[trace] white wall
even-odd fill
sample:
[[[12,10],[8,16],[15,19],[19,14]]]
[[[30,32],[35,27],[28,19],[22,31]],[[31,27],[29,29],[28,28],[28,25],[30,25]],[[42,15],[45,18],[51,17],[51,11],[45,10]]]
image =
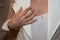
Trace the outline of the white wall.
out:
[[[49,24],[48,22],[48,28],[49,34],[48,35],[50,39],[54,33],[55,32],[57,28],[60,23],[60,0],[49,0],[49,22],[48,20]]]

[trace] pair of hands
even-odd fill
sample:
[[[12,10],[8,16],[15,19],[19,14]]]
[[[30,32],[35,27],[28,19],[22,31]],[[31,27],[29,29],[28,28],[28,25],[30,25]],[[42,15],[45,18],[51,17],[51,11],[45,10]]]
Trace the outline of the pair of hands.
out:
[[[9,27],[13,29],[19,28],[23,26],[24,25],[31,24],[35,22],[37,20],[33,18],[36,16],[37,12],[38,11],[36,11],[30,7],[29,7],[24,10],[22,10],[23,8],[21,6],[20,8],[12,18],[9,19],[11,19],[8,23]],[[13,11],[14,11],[14,10],[13,9]]]

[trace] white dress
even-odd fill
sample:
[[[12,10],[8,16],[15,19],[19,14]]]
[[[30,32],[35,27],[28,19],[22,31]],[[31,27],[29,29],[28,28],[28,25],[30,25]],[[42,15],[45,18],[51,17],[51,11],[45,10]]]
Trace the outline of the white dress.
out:
[[[30,25],[27,25],[27,27],[26,28],[28,27],[28,29],[27,30],[29,30],[30,29],[30,31],[29,32],[31,32],[29,35],[28,31],[26,31],[26,29],[24,30],[24,28],[21,29],[17,37],[17,40],[47,40],[47,28],[48,28],[48,23],[47,22],[48,22],[48,16],[47,13],[37,17],[37,21],[34,23]],[[31,26],[29,27],[29,26]],[[32,31],[32,32],[31,31]],[[32,34],[32,35],[31,35]]]
[[[48,28],[48,14],[47,13],[42,15],[41,15],[37,17],[37,22],[36,22],[31,25],[32,33],[32,40],[47,40],[47,36]]]

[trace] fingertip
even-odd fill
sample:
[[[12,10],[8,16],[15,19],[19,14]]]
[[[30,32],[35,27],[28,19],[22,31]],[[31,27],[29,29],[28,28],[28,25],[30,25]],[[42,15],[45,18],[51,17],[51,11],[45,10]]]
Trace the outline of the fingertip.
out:
[[[24,8],[22,6],[19,8]]]
[[[29,7],[27,9],[29,10],[33,8]]]

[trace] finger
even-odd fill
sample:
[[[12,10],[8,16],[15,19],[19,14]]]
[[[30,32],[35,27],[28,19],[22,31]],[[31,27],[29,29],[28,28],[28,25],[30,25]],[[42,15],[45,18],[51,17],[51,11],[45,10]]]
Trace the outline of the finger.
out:
[[[21,15],[25,15],[30,9],[31,11],[31,7],[26,8],[24,11],[23,11]]]
[[[19,10],[18,10],[16,14],[20,14],[21,13],[23,8],[21,6]]]
[[[36,12],[33,12],[35,13],[31,13],[33,14],[24,20],[25,21],[30,21],[32,19],[36,16]]]
[[[13,8],[11,7],[12,14],[13,12],[15,15],[15,12]]]
[[[12,18],[15,14],[14,9],[13,11],[12,5],[9,9],[8,19]]]
[[[32,9],[26,14],[25,13],[25,18],[29,17],[30,16],[34,13],[34,11],[36,10]]]
[[[27,22],[25,22],[25,25],[34,23],[37,19],[33,19]]]

